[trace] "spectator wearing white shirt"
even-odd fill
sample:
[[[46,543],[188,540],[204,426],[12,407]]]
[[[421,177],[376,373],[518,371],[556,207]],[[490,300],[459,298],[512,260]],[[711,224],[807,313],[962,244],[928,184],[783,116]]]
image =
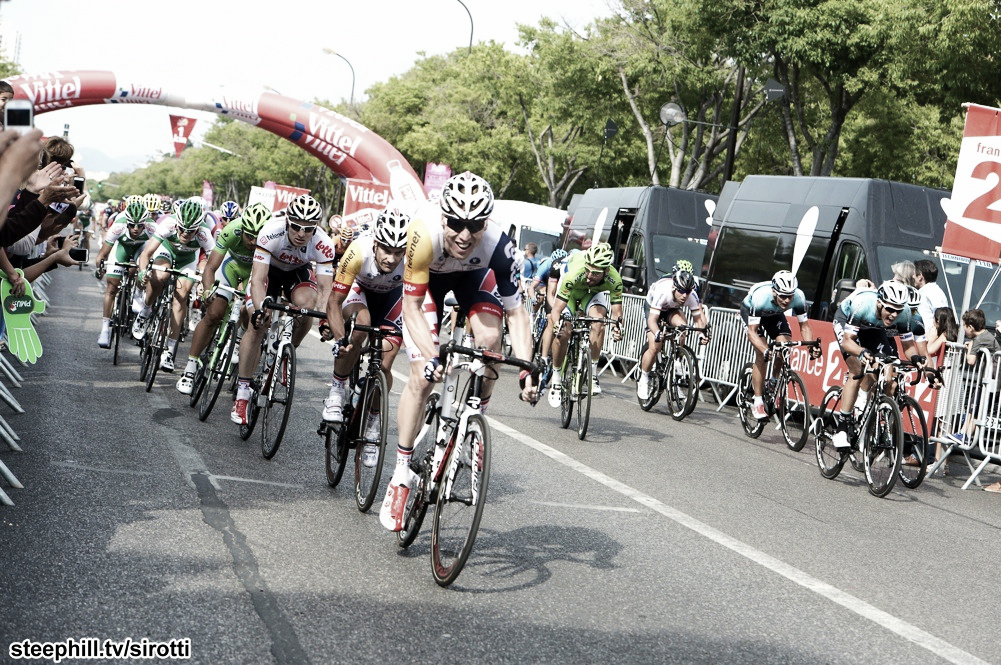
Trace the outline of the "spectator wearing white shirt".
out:
[[[922,297],[918,312],[923,321],[930,322],[934,320],[934,313],[939,308],[949,306],[948,298],[941,288],[936,284],[939,274],[938,266],[931,260],[923,259],[915,262],[915,285]]]

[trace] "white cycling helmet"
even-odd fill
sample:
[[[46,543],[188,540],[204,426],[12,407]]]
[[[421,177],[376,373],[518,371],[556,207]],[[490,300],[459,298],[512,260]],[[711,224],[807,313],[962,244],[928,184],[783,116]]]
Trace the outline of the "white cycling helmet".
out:
[[[771,284],[773,289],[780,295],[794,295],[798,287],[798,281],[795,275],[791,272],[787,270],[784,270],[774,273]]]
[[[885,304],[901,309],[907,306],[910,300],[906,284],[893,280],[889,280],[882,283],[877,290],[878,299]]]
[[[448,178],[441,193],[440,200],[441,209],[446,216],[464,220],[480,221],[488,218],[494,207],[494,198],[491,187],[484,178],[467,171]]]
[[[407,245],[407,231],[410,221],[410,217],[395,208],[387,208],[379,214],[376,223],[374,237],[376,242],[390,248],[401,249]]]
[[[292,220],[306,222],[318,223],[323,217],[322,210],[319,204],[314,198],[307,194],[303,194],[296,197],[285,209],[285,215],[288,220]]]

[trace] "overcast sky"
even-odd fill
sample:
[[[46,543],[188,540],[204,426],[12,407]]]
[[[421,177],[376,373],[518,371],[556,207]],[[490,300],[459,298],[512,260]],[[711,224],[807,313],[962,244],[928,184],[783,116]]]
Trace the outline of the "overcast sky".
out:
[[[429,55],[445,53],[470,44],[470,19],[459,0],[372,0],[348,3],[342,0],[279,2],[264,0],[172,0],[168,3],[119,0],[11,0],[0,3],[0,19],[8,32],[13,27],[21,33],[20,66],[26,74],[56,70],[111,70],[121,83],[150,84],[185,93],[219,88],[260,93],[265,86],[297,99],[348,99],[351,93],[351,70],[344,60],[322,52],[324,46],[343,54],[355,68],[355,100],[362,99],[368,86],[409,70],[422,52]],[[99,151],[113,158],[117,169],[173,149],[168,115],[178,110],[159,106],[102,105],[45,113],[35,123],[48,134],[61,134],[64,122],[70,125],[70,139],[79,149]],[[516,50],[517,24],[535,25],[544,15],[580,28],[599,16],[610,15],[609,0],[463,0],[473,18],[473,42],[494,40]],[[198,120],[194,134],[196,142],[217,116],[202,112],[185,112]]]

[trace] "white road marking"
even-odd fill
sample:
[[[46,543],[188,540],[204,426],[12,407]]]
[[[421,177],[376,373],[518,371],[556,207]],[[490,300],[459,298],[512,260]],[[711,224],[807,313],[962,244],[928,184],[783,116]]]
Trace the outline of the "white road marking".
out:
[[[298,489],[308,489],[307,486],[301,485],[270,481],[246,478],[218,475],[210,475],[209,477],[211,481],[220,480],[261,484],[265,485],[289,488]]]
[[[604,511],[621,512],[638,513],[642,512],[640,509],[627,507],[606,506],[583,504],[576,504],[540,501],[529,501],[534,504],[553,507]]]
[[[662,515],[680,525],[813,592],[886,629],[956,665],[989,665],[987,662],[927,632],[805,572],[728,535],[700,521],[695,518],[604,474],[549,446],[487,415],[488,424],[498,432],[543,454],[557,462]],[[408,381],[408,376],[393,369],[393,375],[401,381]]]

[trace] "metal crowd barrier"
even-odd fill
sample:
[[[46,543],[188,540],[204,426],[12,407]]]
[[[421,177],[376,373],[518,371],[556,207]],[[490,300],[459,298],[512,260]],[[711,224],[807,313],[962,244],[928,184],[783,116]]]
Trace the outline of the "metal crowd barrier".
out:
[[[930,427],[931,439],[942,447],[937,461],[929,470],[929,476],[938,471],[954,452],[961,452],[971,474],[962,489],[966,489],[974,482],[980,485],[978,476],[989,463],[1001,464],[1001,423],[998,416],[999,407],[998,384],[1001,361],[1001,354],[991,355],[984,349],[976,365],[967,365],[964,345],[949,343],[942,364],[944,385],[938,401],[934,425]],[[978,449],[983,458],[978,467],[974,465],[971,453]],[[972,428],[968,427],[968,418],[973,420]]]
[[[623,331],[622,339],[618,342],[614,342],[611,333],[606,333],[602,350],[602,355],[606,362],[599,369],[599,375],[608,370],[615,376],[619,376],[613,363],[617,361],[626,370],[621,382],[624,382],[639,372],[639,362],[646,339],[645,334],[646,328],[645,296],[623,295]]]
[[[717,412],[723,408],[736,391],[740,371],[745,364],[754,360],[754,350],[747,338],[746,328],[737,309],[711,308],[708,314],[708,321],[711,327],[711,336],[709,344],[703,347],[704,352],[700,360],[700,372],[702,380],[708,383],[719,405]]]

